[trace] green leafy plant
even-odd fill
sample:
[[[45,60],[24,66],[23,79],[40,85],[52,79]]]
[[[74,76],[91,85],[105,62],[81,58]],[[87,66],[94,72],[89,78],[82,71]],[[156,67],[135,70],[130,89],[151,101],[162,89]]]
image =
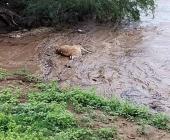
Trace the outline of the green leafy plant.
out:
[[[72,89],[65,91],[60,90],[57,85],[58,84],[54,81],[48,84],[42,83],[38,83],[36,86],[39,90],[29,92],[27,101],[24,103],[19,102],[19,97],[18,90],[12,89],[4,89],[0,91],[0,139],[9,140],[17,139],[22,140],[31,140],[38,139],[45,140],[47,139],[52,140],[56,139],[61,140],[82,140],[86,139],[91,140],[109,140],[118,138],[117,133],[115,128],[106,128],[101,126],[97,129],[95,129],[95,122],[103,123],[108,122],[104,115],[114,115],[126,118],[129,118],[135,120],[133,121],[142,122],[145,124],[154,126],[161,129],[170,130],[169,123],[170,119],[166,116],[161,114],[153,114],[149,112],[149,110],[144,107],[138,106],[133,104],[126,101],[122,101],[117,99],[107,100],[103,98],[96,95],[94,91],[90,90]],[[76,115],[80,115],[81,113],[85,113],[81,119],[77,119]],[[98,113],[94,111],[102,112],[105,114],[100,117]],[[80,112],[75,111],[79,107]],[[83,111],[80,109],[83,108]]]
[[[0,80],[2,80],[8,76],[9,75],[10,75],[8,72],[2,69],[0,69]]]
[[[128,0],[76,0],[28,0],[24,0],[25,6],[25,15],[27,16],[29,15],[34,16],[37,21],[41,22],[41,23],[46,21],[47,22],[53,24],[57,23],[70,22],[76,22],[87,18],[96,19],[97,21],[104,22],[109,21],[116,22],[120,22],[125,19],[132,20],[139,20],[140,16],[140,12],[143,11],[147,13],[152,12],[154,9],[154,0],[132,0],[134,1]]]
[[[40,79],[35,77],[36,76],[32,76],[32,75],[28,70],[24,69],[20,69],[15,72],[13,72],[11,76],[17,77],[19,79],[23,79],[21,80],[25,82],[29,82],[38,83],[42,81]]]

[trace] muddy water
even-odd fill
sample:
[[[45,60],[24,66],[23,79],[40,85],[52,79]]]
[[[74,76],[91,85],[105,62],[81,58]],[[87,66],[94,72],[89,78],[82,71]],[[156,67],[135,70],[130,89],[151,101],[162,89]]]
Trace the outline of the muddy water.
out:
[[[159,0],[157,4],[158,6],[155,15],[155,19],[149,18],[143,18],[141,24],[144,28],[143,36],[141,41],[134,46],[143,50],[143,52],[134,55],[136,56],[130,59],[126,57],[130,62],[126,69],[131,73],[129,79],[133,79],[135,81],[129,90],[123,92],[122,97],[127,98],[138,103],[149,104],[150,107],[158,111],[165,111],[170,113],[170,101],[169,97],[170,91],[170,15],[169,17],[170,11],[170,1],[163,0]]]
[[[68,30],[60,32],[55,32],[43,31],[32,35],[32,32],[18,38],[0,37],[0,67],[11,70],[25,67],[35,73],[41,73],[45,80],[52,80],[50,79],[58,80],[61,87],[74,86],[76,85],[84,88],[93,87],[97,90],[100,95],[110,98],[115,95],[121,98],[130,100],[139,104],[145,104],[154,110],[170,113],[170,100],[169,96],[170,92],[170,27],[170,3],[166,0],[159,0],[155,15],[155,19],[149,18],[142,18],[142,23],[136,28],[127,28],[117,32],[111,27],[105,27],[96,25],[92,23],[82,25],[78,28],[85,30],[86,33],[82,34]],[[64,44],[81,44],[86,49],[92,51],[92,53],[87,53],[83,52],[83,56],[81,58],[71,61],[67,58],[56,54],[54,49],[58,46]]]

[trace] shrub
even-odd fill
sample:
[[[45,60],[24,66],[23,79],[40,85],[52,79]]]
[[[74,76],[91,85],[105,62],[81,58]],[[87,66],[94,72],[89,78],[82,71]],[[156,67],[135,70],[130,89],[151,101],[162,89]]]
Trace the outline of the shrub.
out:
[[[28,16],[34,16],[36,20],[37,20],[44,24],[44,22],[53,24],[57,23],[68,22],[75,22],[89,18],[93,18],[97,20],[97,21],[104,22],[110,21],[115,22],[119,22],[125,19],[135,20],[139,20],[140,16],[140,11],[149,12],[154,10],[154,0],[47,0],[24,0],[25,6],[25,15]]]

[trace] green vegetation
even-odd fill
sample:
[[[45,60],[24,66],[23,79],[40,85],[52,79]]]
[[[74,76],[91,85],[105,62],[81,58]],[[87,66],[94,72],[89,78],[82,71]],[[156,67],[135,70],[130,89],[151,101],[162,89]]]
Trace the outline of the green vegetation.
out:
[[[25,69],[21,69],[13,73],[11,73],[11,76],[13,76],[20,79],[24,82],[29,82],[32,83],[30,82],[34,83],[38,83],[42,81],[40,79],[35,77],[36,76],[32,76],[32,74],[28,71]]]
[[[33,76],[32,76],[30,72],[24,69],[19,70],[13,73],[9,73],[6,71],[2,69],[0,69],[0,81],[7,80],[20,80],[24,82],[37,83],[41,82],[41,80]]]
[[[60,94],[58,89],[50,85],[50,88],[46,89],[45,87],[40,93],[33,93],[29,95],[27,103],[19,103],[19,92],[14,94],[14,90],[10,89],[5,89],[0,92],[0,131],[0,139],[4,139],[8,140],[19,139],[23,140],[32,139],[49,139],[54,140],[52,139],[71,140],[82,140],[86,139],[91,140],[108,139],[117,138],[116,130],[112,128],[103,128],[95,130],[88,128],[81,128],[75,119],[74,114],[67,110],[67,102],[54,100],[57,96],[53,93],[56,92],[56,94]],[[51,97],[51,101],[46,100],[47,95],[47,91],[53,94]]]
[[[135,21],[140,19],[140,13],[142,12],[149,13],[153,13],[155,7],[155,3],[154,0],[19,0],[21,1],[15,0],[12,1],[4,0],[1,5],[6,5],[6,1],[10,4],[6,7],[13,11],[17,12],[21,17],[24,17],[24,19],[19,19],[22,21],[16,20],[16,22],[20,24],[24,24],[28,26],[38,26],[42,25],[53,26],[60,23],[73,23],[89,19],[94,20],[98,22],[106,22],[119,23],[125,20],[132,21],[130,20],[135,20]]]
[[[0,80],[4,79],[9,75],[11,75],[9,73],[2,69],[0,69]]]
[[[33,139],[42,140],[47,140],[45,139],[53,140],[57,139],[58,140],[104,140],[119,139],[115,127],[106,127],[100,126],[96,128],[93,122],[98,121],[103,123],[110,124],[107,118],[108,116],[112,116],[122,117],[138,122],[142,124],[147,124],[161,129],[170,130],[169,122],[169,118],[161,114],[151,114],[146,108],[137,106],[131,103],[124,101],[116,100],[118,99],[107,100],[101,97],[97,96],[93,90],[90,91],[78,89],[72,89],[61,91],[58,87],[55,81],[48,84],[43,83],[39,83],[35,86],[38,90],[33,90],[28,92],[24,103],[20,101],[22,93],[17,89],[13,88],[7,88],[0,91],[0,139],[9,140],[17,139],[18,140],[35,140]],[[99,117],[98,111],[103,112]]]
[[[65,22],[73,22],[85,19],[88,17],[90,18],[94,18],[98,21],[111,21],[116,22],[121,21],[124,19],[126,19],[139,20],[140,16],[140,11],[151,12],[154,8],[154,0],[121,0],[123,1],[117,0],[47,0],[25,0],[25,4],[26,8],[25,9],[25,13],[29,15],[33,15],[40,20],[44,20],[42,19],[45,18],[54,23]]]

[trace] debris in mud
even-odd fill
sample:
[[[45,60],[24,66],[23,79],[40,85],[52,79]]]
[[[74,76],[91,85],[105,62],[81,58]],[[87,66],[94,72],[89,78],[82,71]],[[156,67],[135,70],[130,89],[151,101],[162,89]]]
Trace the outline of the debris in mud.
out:
[[[87,33],[85,31],[81,29],[77,29],[77,32],[83,34]]]
[[[161,107],[164,105],[159,101],[151,101],[153,102],[149,103],[149,107],[154,110],[158,112],[164,112],[165,110],[165,108]]]
[[[21,35],[19,34],[15,34],[17,35],[11,35],[8,37],[13,38],[21,38]]]

